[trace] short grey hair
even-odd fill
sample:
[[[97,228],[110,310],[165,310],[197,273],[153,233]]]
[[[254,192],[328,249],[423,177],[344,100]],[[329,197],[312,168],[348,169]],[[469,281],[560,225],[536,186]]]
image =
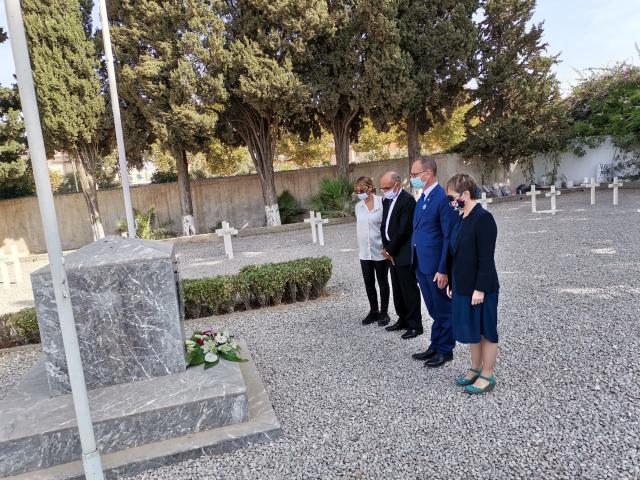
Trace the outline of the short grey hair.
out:
[[[429,170],[432,171],[434,176],[437,176],[437,164],[435,160],[432,156],[428,155],[424,155],[418,158],[421,162],[422,167],[425,171]]]
[[[394,185],[396,182],[400,183],[402,182],[402,178],[401,177],[398,173],[394,172],[391,172],[391,177],[394,182]]]

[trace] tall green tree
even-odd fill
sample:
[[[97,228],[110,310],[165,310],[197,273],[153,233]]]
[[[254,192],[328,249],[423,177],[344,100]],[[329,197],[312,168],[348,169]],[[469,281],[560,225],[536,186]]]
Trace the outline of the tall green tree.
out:
[[[16,85],[10,88],[0,86],[0,198],[11,198],[33,194],[33,187],[29,167],[25,128],[22,118],[18,91]],[[0,27],[0,44],[7,40],[6,32]]]
[[[192,235],[196,233],[189,177],[187,152],[194,153],[205,151],[216,126],[219,111],[227,98],[222,75],[226,54],[223,47],[224,20],[220,14],[222,3],[215,0],[192,0],[187,2],[176,0],[159,1],[153,0],[113,0],[109,4],[120,92],[123,102],[122,108],[126,113],[124,123],[132,143],[139,146],[138,153],[157,139],[171,151],[176,160],[182,217],[183,235]]]
[[[34,79],[45,143],[48,156],[59,150],[69,152],[77,168],[84,198],[87,205],[94,240],[102,238],[104,234],[97,198],[96,167],[99,161],[97,145],[98,126],[105,114],[105,103],[100,91],[98,75],[98,59],[93,40],[88,35],[78,0],[24,0],[22,4],[25,27],[28,40]]]
[[[406,127],[408,157],[411,162],[421,154],[420,136],[437,124],[445,121],[455,107],[464,102],[463,88],[473,75],[475,66],[474,57],[477,40],[477,26],[472,17],[479,7],[479,0],[430,0],[399,0],[398,21],[401,48],[410,58],[409,76],[415,88],[400,105],[400,113]]]
[[[219,131],[222,139],[231,144],[243,144],[247,146],[261,183],[267,225],[277,225],[281,223],[278,208],[273,165],[277,139],[282,128],[287,128],[304,119],[309,100],[309,92],[293,68],[317,35],[327,27],[326,0],[227,0],[225,14],[227,46],[230,58],[225,80],[230,96],[224,115],[224,128]]]
[[[19,98],[16,86],[12,88],[0,87],[0,184],[6,189],[15,184],[26,174],[28,166],[27,156],[26,135],[24,125],[21,114]]]
[[[490,169],[501,165],[507,176],[512,165],[520,161],[525,170],[530,170],[531,160],[536,152],[551,154],[565,148],[569,130],[566,113],[561,102],[558,82],[552,70],[553,65],[557,63],[557,57],[546,55],[546,44],[542,42],[543,27],[542,23],[530,25],[536,4],[535,0],[486,0],[484,7],[484,18],[480,24],[480,40],[478,53],[479,73],[475,95],[477,103],[466,114],[467,137],[463,150],[469,155],[480,155]],[[471,124],[474,118],[480,121],[475,125]]]
[[[299,67],[301,74],[311,91],[312,105],[317,119],[322,126],[333,134],[337,169],[339,176],[348,176],[350,169],[350,143],[356,140],[363,116],[370,116],[377,126],[384,125],[391,117],[391,113],[410,91],[407,72],[408,59],[400,49],[400,33],[396,22],[397,2],[393,0],[336,0],[328,2],[331,28],[327,29],[310,45],[305,60]]]
[[[465,122],[465,118],[468,111],[473,107],[473,103],[467,103],[455,108],[450,114],[443,112],[445,119],[438,122],[431,127],[428,132],[421,136],[421,145],[423,145],[427,154],[432,154],[442,152],[446,152],[461,144],[466,139]],[[470,123],[477,124],[477,119]]]

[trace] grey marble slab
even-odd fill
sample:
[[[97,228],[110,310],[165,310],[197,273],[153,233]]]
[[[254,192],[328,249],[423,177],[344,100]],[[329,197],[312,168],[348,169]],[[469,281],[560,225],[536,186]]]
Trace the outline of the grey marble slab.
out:
[[[222,361],[217,367],[206,371],[196,367],[181,373],[147,380],[97,389],[90,392],[90,403],[97,443],[100,451],[105,453],[138,447],[151,443],[245,421],[249,418],[247,392],[239,364]],[[71,395],[48,398],[45,370],[40,364],[21,384],[0,403],[0,476],[40,469],[79,459],[81,451]]]
[[[221,454],[258,443],[277,440],[281,435],[280,425],[246,345],[241,341],[243,354],[250,362],[239,364],[246,390],[248,401],[248,417],[246,421],[176,438],[148,444],[138,447],[107,454],[101,457],[106,479],[117,479],[137,474],[143,471],[206,455]],[[13,480],[66,480],[83,478],[82,461],[75,461],[10,477]]]
[[[119,237],[106,237],[65,257],[65,267],[87,387],[92,389],[182,372],[186,368],[179,282],[172,246],[164,243]],[[50,391],[53,396],[71,392],[49,265],[32,273],[32,282]]]

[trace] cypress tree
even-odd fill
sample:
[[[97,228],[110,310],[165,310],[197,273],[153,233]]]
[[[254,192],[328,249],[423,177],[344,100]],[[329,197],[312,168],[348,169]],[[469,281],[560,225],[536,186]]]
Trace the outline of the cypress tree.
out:
[[[230,56],[225,80],[230,96],[224,115],[225,122],[218,134],[227,142],[233,144],[243,144],[247,146],[261,183],[267,225],[277,225],[281,223],[278,208],[273,165],[277,139],[283,127],[290,128],[304,120],[309,102],[309,91],[294,70],[294,66],[304,54],[319,32],[327,27],[326,1],[322,0],[240,0],[227,3],[225,13],[227,32],[227,46]]]
[[[401,103],[401,116],[406,126],[409,162],[420,156],[420,135],[426,133],[437,123],[445,121],[451,114],[454,108],[464,102],[463,89],[474,73],[474,57],[477,41],[477,27],[472,18],[479,6],[479,0],[432,0],[428,2],[421,0],[400,0],[398,14],[401,48],[411,59],[408,73],[415,89]]]
[[[542,23],[529,26],[536,4],[535,0],[486,0],[484,7],[484,18],[480,24],[480,40],[478,53],[479,73],[475,95],[477,102],[466,115],[467,138],[463,150],[469,155],[480,155],[490,170],[501,165],[507,176],[513,163],[520,162],[526,171],[533,156],[537,152],[553,153],[564,149],[564,136],[567,131],[566,111],[562,107],[558,82],[552,70],[553,65],[557,63],[557,56],[546,55],[546,44],[542,42],[543,27]],[[474,126],[471,122],[475,117],[480,121]]]
[[[223,84],[222,73],[226,57],[223,47],[224,22],[220,13],[221,5],[218,1],[198,0],[187,2],[172,0],[159,2],[154,0],[116,0],[109,3],[118,78],[129,148],[137,152],[149,147],[157,139],[175,156],[180,194],[183,234],[192,235],[196,233],[189,177],[187,152],[196,153],[205,151],[215,130],[218,114],[227,96]]]
[[[20,110],[20,101],[17,88],[0,87],[0,184],[3,191],[10,191],[22,183],[21,179],[27,172],[28,163],[27,158],[27,140]]]
[[[87,17],[82,15],[79,0],[22,0],[23,12],[45,144],[49,156],[56,151],[69,152],[77,168],[84,198],[87,206],[94,239],[103,238],[104,232],[97,199],[96,170],[98,162],[97,129],[105,113],[105,103],[101,92],[98,74],[98,59],[93,40],[87,36],[87,27],[82,23]]]
[[[348,176],[349,172],[351,142],[356,141],[364,116],[370,117],[376,126],[383,126],[391,119],[391,115],[411,91],[407,70],[409,59],[400,50],[400,33],[396,20],[398,2],[391,0],[337,0],[328,2],[331,25],[310,45],[306,61],[299,66],[301,74],[311,91],[312,104],[316,118],[322,126],[333,134],[334,139],[337,170],[340,176]]]

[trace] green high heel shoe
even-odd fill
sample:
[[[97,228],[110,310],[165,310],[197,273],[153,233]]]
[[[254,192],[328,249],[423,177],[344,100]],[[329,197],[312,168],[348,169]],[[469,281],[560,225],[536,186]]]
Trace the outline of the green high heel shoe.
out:
[[[465,392],[471,395],[477,395],[487,393],[491,391],[495,388],[496,384],[496,380],[494,374],[490,377],[486,377],[479,374],[479,378],[486,380],[490,383],[482,388],[476,387],[472,385],[467,385],[465,388]]]
[[[476,375],[470,379],[465,378],[465,374],[456,379],[455,383],[459,386],[467,386],[473,384],[481,374],[481,369],[479,369],[469,368],[468,370],[473,372],[477,374]]]

